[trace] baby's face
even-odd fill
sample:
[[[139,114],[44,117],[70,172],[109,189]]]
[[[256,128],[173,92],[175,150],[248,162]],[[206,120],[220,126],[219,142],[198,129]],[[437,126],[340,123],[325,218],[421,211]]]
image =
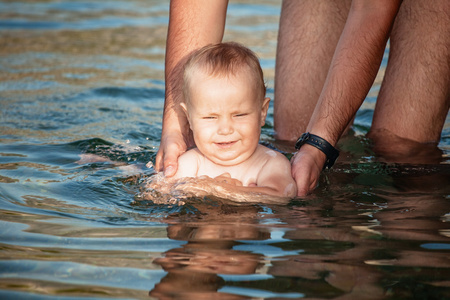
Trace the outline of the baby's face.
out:
[[[205,156],[216,164],[229,166],[238,164],[246,160],[254,153],[259,141],[261,127],[264,123],[270,99],[261,99],[259,94],[255,89],[251,78],[245,73],[234,76],[224,77],[219,76],[213,77],[197,71],[191,80],[190,95],[190,100],[187,106],[187,114],[197,147]]]

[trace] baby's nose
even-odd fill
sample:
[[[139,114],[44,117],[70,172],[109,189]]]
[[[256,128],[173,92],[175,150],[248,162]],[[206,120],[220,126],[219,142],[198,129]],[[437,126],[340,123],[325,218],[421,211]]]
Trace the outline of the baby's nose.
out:
[[[218,131],[219,134],[223,135],[227,135],[233,133],[233,128],[232,123],[230,120],[223,118],[225,119],[220,120]]]

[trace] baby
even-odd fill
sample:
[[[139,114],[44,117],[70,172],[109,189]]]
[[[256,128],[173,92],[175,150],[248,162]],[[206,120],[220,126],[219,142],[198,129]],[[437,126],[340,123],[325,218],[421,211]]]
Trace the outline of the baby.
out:
[[[290,162],[284,155],[259,144],[261,128],[264,124],[269,106],[270,98],[265,98],[266,89],[262,70],[257,57],[251,50],[237,43],[220,43],[206,46],[194,52],[186,62],[183,75],[183,91],[184,101],[180,104],[187,116],[196,146],[179,157],[178,169],[174,178],[208,176],[223,184],[228,185],[228,191],[261,193],[269,195],[285,197],[296,197],[296,185],[291,175]]]

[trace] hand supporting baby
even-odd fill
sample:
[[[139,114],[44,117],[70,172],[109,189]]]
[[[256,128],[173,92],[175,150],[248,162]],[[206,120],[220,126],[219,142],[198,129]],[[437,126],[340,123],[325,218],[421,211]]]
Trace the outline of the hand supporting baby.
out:
[[[235,186],[243,186],[242,182],[236,179],[232,178],[230,174],[228,173],[224,173],[214,178],[214,182],[215,181],[219,183],[229,184]]]
[[[242,182],[231,177],[230,173],[224,173],[213,178],[207,176],[191,177],[186,177],[175,179],[165,177],[162,173],[154,174],[148,181],[145,190],[141,195],[143,199],[150,200],[156,203],[163,204],[177,204],[182,205],[191,197],[201,198],[207,196],[214,196],[226,201],[230,201],[234,203],[274,203],[278,204],[288,202],[289,198],[263,194],[252,192],[242,192],[236,187],[243,187]],[[256,184],[251,185],[256,187]]]

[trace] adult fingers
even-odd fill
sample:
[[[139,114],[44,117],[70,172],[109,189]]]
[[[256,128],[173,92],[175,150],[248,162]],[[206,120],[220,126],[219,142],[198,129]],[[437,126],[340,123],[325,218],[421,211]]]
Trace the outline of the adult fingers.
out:
[[[316,188],[320,174],[322,168],[319,166],[323,165],[323,154],[316,154],[314,149],[305,149],[304,151],[300,151],[295,154],[292,160],[292,175],[297,185],[297,196],[305,196],[311,192]],[[312,152],[308,150],[313,150]]]
[[[157,153],[155,161],[155,169],[158,173],[159,172],[163,171],[163,156],[164,154],[162,148],[160,148]]]
[[[178,168],[178,157],[184,152],[179,150],[180,149],[176,145],[172,145],[164,146],[166,145],[161,145],[157,153],[155,161],[155,169],[159,172],[163,171],[165,176],[168,177],[175,175]]]
[[[178,158],[181,154],[182,153],[171,151],[169,151],[165,153],[163,161],[164,175],[167,177],[171,177],[175,175],[177,171],[178,167]]]

